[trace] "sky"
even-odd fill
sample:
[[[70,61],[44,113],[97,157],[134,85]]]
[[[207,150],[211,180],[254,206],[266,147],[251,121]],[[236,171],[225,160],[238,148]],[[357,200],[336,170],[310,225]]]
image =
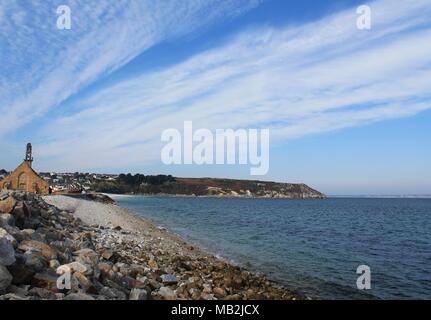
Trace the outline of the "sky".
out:
[[[429,0],[322,1],[301,0],[167,0],[163,1],[131,0],[106,1],[92,0],[0,0],[0,168],[11,170],[23,159],[26,142],[33,143],[35,166],[38,171],[164,174],[186,177],[217,177],[305,183],[329,195],[382,195],[431,194],[431,125],[431,4]],[[193,121],[194,128],[221,129],[270,129],[270,165],[265,176],[251,176],[248,165],[166,165],[160,160],[162,132],[169,128],[182,128],[184,121]],[[357,7],[366,4],[371,8],[371,30],[357,29]],[[71,30],[58,30],[57,24],[59,4],[71,7]]]

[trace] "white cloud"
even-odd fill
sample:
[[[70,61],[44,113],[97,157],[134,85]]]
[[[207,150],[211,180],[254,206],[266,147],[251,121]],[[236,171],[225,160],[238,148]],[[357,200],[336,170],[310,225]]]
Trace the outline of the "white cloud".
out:
[[[232,17],[257,5],[259,1],[234,0],[212,1],[195,0],[185,1],[168,0],[164,1],[138,0],[100,1],[75,0],[65,2],[72,8],[72,30],[56,30],[56,25],[58,1],[45,1],[36,3],[7,0],[0,4],[0,10],[4,19],[0,26],[0,55],[2,63],[0,67],[0,135],[10,132],[42,115],[65,100],[83,87],[102,76],[124,65],[143,51],[164,40],[174,38],[206,25],[221,17]]]
[[[431,6],[428,0],[404,1],[402,3],[386,0],[372,2],[373,26],[371,31],[356,30],[356,9],[344,11],[307,25],[279,28],[257,28],[246,30],[213,49],[196,55],[185,61],[158,71],[144,74],[115,83],[75,103],[80,110],[58,118],[38,136],[45,142],[39,151],[46,156],[45,164],[54,168],[56,162],[67,168],[107,168],[139,165],[159,160],[161,146],[159,142],[162,130],[172,127],[181,128],[184,120],[192,120],[196,126],[209,128],[270,127],[274,142],[401,117],[409,116],[431,107],[431,18]],[[57,84],[53,80],[51,88]],[[113,60],[108,56],[105,61]]]

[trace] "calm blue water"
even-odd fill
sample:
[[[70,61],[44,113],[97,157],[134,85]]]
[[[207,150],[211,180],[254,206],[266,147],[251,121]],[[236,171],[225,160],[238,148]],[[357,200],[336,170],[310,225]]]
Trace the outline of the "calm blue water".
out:
[[[431,299],[431,199],[369,199],[335,198],[323,200],[222,199],[200,198],[119,197],[117,201],[119,205],[130,209],[145,218],[178,234],[187,240],[249,269],[267,274],[269,278],[315,299],[375,298],[390,299]],[[356,289],[356,268],[361,264],[369,265],[372,273],[372,289],[365,292]]]

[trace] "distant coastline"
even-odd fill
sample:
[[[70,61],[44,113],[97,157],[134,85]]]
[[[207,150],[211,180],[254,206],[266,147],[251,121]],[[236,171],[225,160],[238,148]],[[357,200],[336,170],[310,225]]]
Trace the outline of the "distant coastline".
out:
[[[116,178],[108,181],[97,182],[93,184],[91,189],[97,192],[103,193],[152,196],[179,196],[200,197],[223,198],[270,198],[293,199],[325,199],[326,195],[304,184],[283,183],[252,180],[219,179],[213,178],[177,178],[170,176],[157,176],[153,179],[150,177],[138,175],[132,176],[121,175]]]
[[[358,199],[363,198],[367,198],[386,199],[392,199],[390,198],[397,199],[430,199],[431,195],[329,195],[326,197],[331,198],[354,198]]]

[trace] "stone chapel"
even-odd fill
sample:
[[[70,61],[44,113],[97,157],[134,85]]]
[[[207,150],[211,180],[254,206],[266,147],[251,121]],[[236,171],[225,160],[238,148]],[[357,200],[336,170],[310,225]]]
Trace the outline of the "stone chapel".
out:
[[[32,155],[32,147],[30,143],[27,144],[26,155],[24,161],[11,173],[2,180],[0,180],[0,189],[15,190],[35,193],[40,194],[49,194],[49,184],[32,169],[33,158]]]

